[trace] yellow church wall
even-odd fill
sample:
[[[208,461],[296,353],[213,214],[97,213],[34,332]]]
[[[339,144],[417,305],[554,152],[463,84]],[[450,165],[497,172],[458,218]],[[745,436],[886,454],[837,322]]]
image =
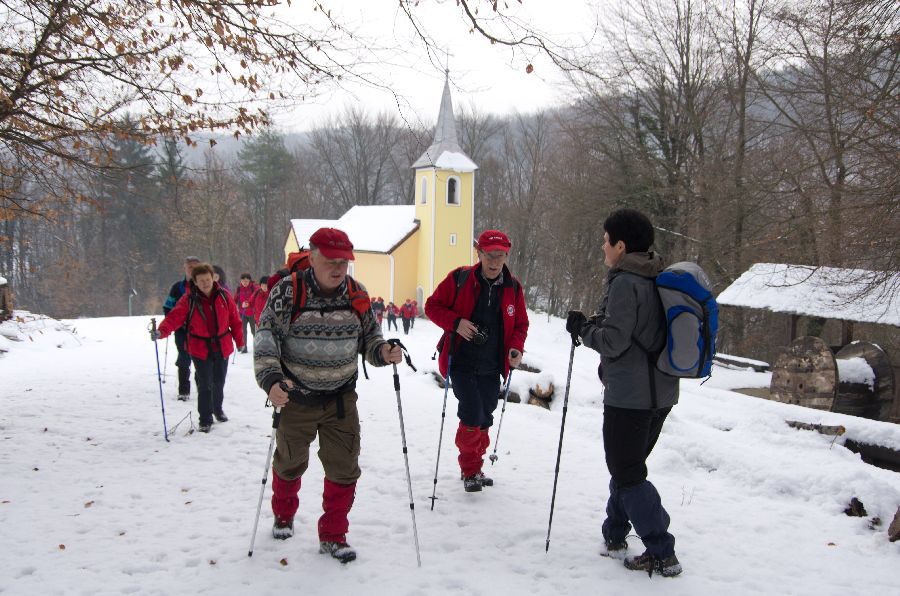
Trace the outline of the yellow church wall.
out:
[[[387,254],[375,253],[368,253],[354,250],[354,256],[352,276],[363,284],[372,298],[379,296],[385,297],[389,295],[390,289],[390,260]]]
[[[417,261],[419,257],[419,248],[421,234],[420,230],[416,230],[413,234],[402,243],[392,254],[394,261],[394,293],[391,299],[387,293],[380,295],[387,300],[392,300],[397,304],[402,304],[406,298],[416,299],[417,276],[418,272]],[[419,300],[419,308],[424,307],[424,301]]]
[[[291,252],[295,252],[299,250],[299,246],[293,229],[291,229],[286,240],[284,248],[284,255],[285,259],[284,262],[286,263],[289,255]]]

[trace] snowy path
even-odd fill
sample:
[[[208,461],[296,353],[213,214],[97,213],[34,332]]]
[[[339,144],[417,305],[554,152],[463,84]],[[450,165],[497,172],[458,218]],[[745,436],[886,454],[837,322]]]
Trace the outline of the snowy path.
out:
[[[433,383],[431,354],[439,333],[421,320],[406,341],[420,373],[401,367],[402,393],[423,566],[416,568],[397,410],[389,369],[368,368],[372,380],[359,382],[363,471],[351,520],[350,540],[361,556],[346,568],[318,554],[315,527],[320,510],[322,469],[314,454],[304,480],[294,539],[273,541],[267,493],[253,558],[246,557],[272,418],[253,379],[251,355],[239,355],[227,378],[225,409],[231,419],[208,434],[184,435],[184,424],[166,444],[163,440],[153,347],[146,334],[147,317],[74,320],[81,345],[65,333],[47,329],[0,359],[0,592],[11,594],[277,594],[288,588],[306,594],[602,594],[879,594],[895,593],[900,544],[888,544],[884,527],[872,532],[866,519],[841,514],[852,495],[888,524],[900,502],[900,475],[865,465],[853,454],[819,434],[786,428],[784,418],[855,425],[891,444],[900,445],[899,427],[764,402],[725,389],[766,383],[764,374],[721,370],[704,388],[688,381],[650,461],[650,474],[669,510],[685,574],[672,580],[626,571],[619,562],[599,556],[608,477],[603,460],[601,395],[595,375],[597,356],[582,347],[577,351],[550,552],[543,553],[561,413],[562,386],[552,412],[514,404],[507,407],[497,465],[487,470],[497,483],[480,494],[463,493],[455,460],[455,399],[449,398],[435,511],[429,510],[443,391]],[[527,359],[564,384],[569,349],[560,321],[533,315]],[[175,401],[173,344],[165,388],[167,416],[170,426],[197,405]],[[631,538],[631,550],[640,552],[640,540]]]

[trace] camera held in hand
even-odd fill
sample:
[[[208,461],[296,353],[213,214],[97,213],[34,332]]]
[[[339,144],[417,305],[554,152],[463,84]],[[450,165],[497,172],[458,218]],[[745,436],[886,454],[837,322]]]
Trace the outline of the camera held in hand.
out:
[[[476,329],[472,336],[471,341],[474,344],[479,346],[485,344],[488,339],[489,335],[489,329],[488,327],[472,323],[475,325]]]

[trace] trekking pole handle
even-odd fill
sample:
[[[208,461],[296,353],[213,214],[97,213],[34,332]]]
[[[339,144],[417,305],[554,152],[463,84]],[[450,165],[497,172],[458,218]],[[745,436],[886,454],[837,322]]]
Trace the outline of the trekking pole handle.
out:
[[[275,407],[274,411],[273,416],[272,428],[276,430],[279,428],[281,413],[281,407]]]
[[[416,368],[412,363],[408,350],[402,343],[399,339],[395,338],[391,338],[386,340],[388,344],[392,346],[392,347],[396,346],[400,347],[407,364],[414,372],[418,372]],[[395,387],[399,390],[399,386]]]

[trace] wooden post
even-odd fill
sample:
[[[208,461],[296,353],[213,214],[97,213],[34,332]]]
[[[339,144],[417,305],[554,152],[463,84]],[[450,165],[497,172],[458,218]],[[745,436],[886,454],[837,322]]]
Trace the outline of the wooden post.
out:
[[[798,329],[799,325],[800,315],[795,314],[791,314],[790,325],[790,344],[798,337]]]
[[[843,320],[841,322],[841,347],[845,346],[849,344],[853,341],[853,324],[851,321]]]

